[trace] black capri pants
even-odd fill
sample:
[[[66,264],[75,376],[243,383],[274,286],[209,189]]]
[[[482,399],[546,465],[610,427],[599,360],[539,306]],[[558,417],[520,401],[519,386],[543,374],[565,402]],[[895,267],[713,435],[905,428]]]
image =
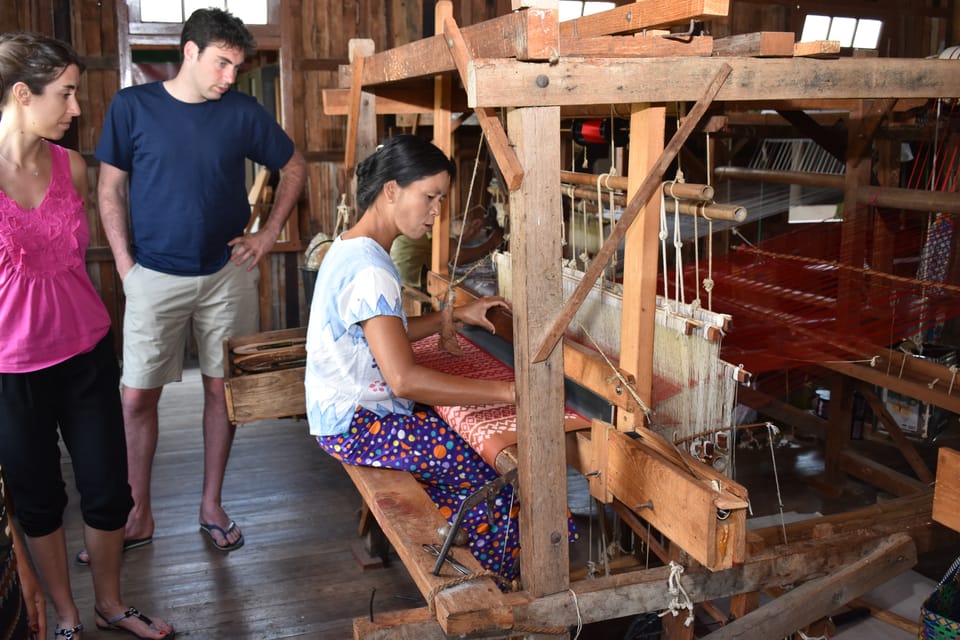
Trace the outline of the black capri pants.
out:
[[[110,531],[123,528],[133,504],[127,473],[126,446],[119,388],[119,369],[113,346],[112,332],[108,333],[92,350],[45,369],[27,373],[0,373],[0,461],[15,508],[15,514],[25,534],[32,537],[46,536],[62,527],[67,498],[61,467],[60,436],[70,454],[84,522],[90,527]]]

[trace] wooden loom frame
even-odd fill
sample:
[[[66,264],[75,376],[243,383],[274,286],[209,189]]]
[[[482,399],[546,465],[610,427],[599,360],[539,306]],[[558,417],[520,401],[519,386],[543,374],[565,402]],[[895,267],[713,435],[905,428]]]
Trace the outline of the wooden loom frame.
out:
[[[452,156],[452,112],[466,104],[475,111],[510,190],[514,310],[508,332],[514,341],[518,404],[518,445],[512,454],[522,493],[521,529],[523,592],[502,595],[488,579],[440,589],[446,579],[431,576],[432,562],[416,549],[436,532],[423,493],[413,480],[385,470],[348,467],[349,473],[432,607],[355,621],[356,638],[532,637],[551,637],[556,628],[667,608],[667,567],[571,583],[568,568],[564,465],[571,459],[581,470],[601,472],[590,480],[592,494],[631,506],[650,494],[653,476],[674,474],[669,490],[718,507],[726,497],[742,518],[744,510],[731,496],[712,492],[704,478],[686,474],[654,438],[625,439],[624,432],[643,432],[643,412],[610,380],[607,364],[581,347],[560,341],[574,302],[564,307],[560,289],[560,113],[629,104],[631,132],[629,194],[635,194],[620,232],[627,242],[624,299],[639,301],[624,308],[619,369],[649,406],[652,391],[652,339],[658,251],[656,205],[647,205],[672,149],[663,146],[666,104],[682,101],[853,101],[859,114],[868,114],[872,99],[960,96],[960,75],[944,61],[929,60],[700,57],[708,41],[692,38],[685,58],[680,44],[651,37],[610,36],[602,18],[578,20],[578,36],[569,23],[559,24],[549,2],[461,30],[452,22],[450,3],[440,2],[436,19],[444,34],[375,54],[366,42],[351,50],[352,65],[341,73],[344,89],[323,92],[326,113],[348,115],[348,158],[364,157],[376,135],[376,114],[433,113],[435,143]],[[713,638],[733,637],[739,626],[750,624],[764,637],[779,637],[809,623],[910,566],[919,550],[932,547],[941,533],[930,525],[930,495],[927,491],[881,506],[790,528],[793,542],[780,544],[774,534],[737,532],[718,560],[716,540],[698,541],[715,523],[710,511],[672,528],[684,514],[638,513],[674,535],[676,547],[664,551],[687,565],[686,589],[695,603],[732,595],[731,614],[744,617],[709,635]],[[617,408],[616,426],[595,423],[591,436],[563,437],[563,373],[611,401]],[[430,293],[438,300],[445,293],[449,215],[444,215],[435,226]],[[726,13],[726,1],[670,2],[680,13],[673,20]],[[807,583],[755,612],[761,591]],[[668,623],[669,638],[692,637],[692,628]],[[849,172],[848,192],[856,189],[857,170]],[[505,130],[497,117],[498,108],[507,108]],[[858,135],[872,121],[858,118]],[[692,130],[698,123],[690,116],[683,126]]]

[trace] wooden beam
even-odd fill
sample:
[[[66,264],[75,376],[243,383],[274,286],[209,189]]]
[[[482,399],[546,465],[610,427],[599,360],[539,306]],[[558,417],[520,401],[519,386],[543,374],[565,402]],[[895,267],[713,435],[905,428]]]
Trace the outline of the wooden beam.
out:
[[[794,45],[793,55],[796,57],[834,57],[840,54],[840,41],[830,40],[820,40],[822,41],[799,42]]]
[[[716,572],[690,568],[679,579],[693,602],[702,602],[771,588],[795,585],[828,574],[833,574],[863,559],[866,550],[874,554],[885,544],[889,545],[888,534],[880,535],[874,533],[868,522],[861,522],[857,530],[813,541],[805,541],[778,546],[750,555],[742,565]],[[576,581],[570,586],[577,599],[566,591],[535,598],[524,592],[503,595],[505,604],[512,609],[515,626],[573,626],[579,622],[586,624],[666,609],[674,597],[667,588],[668,566]],[[380,628],[373,631],[382,635],[355,636],[376,639],[415,637],[413,631],[430,629],[424,611],[406,616],[379,614]],[[499,633],[492,626],[482,637],[495,638],[517,636],[517,631]],[[383,635],[389,622],[408,623],[407,630],[395,626],[398,636]]]
[[[559,52],[561,56],[640,57],[689,56],[709,57],[714,54],[715,42],[712,36],[695,36],[682,41],[663,37],[659,35],[639,35],[633,36],[604,36],[584,37],[560,36]]]
[[[646,29],[688,23],[691,19],[728,16],[729,10],[729,0],[642,0],[619,6],[607,11],[566,21],[560,24],[560,35],[595,36],[634,32]]]
[[[624,238],[630,226],[650,199],[659,188],[664,173],[696,126],[731,72],[729,65],[723,65],[720,69],[667,145],[625,210],[589,266],[582,279],[553,323],[549,325],[549,329],[534,356],[535,363],[544,360],[554,348],[589,292]]]
[[[623,104],[649,102],[693,101],[699,98],[723,64],[731,65],[732,73],[715,98],[719,101],[844,99],[960,97],[960,74],[956,74],[955,61],[919,59],[847,59],[827,60],[783,58],[562,58],[550,65],[478,57],[473,64],[473,81],[467,89],[469,105],[497,107],[582,104],[588,95],[592,104]]]
[[[827,617],[847,602],[871,590],[915,565],[917,560],[917,552],[912,540],[906,535],[898,534],[880,542],[868,555],[829,575],[806,583],[791,590],[774,601],[736,620],[705,636],[705,640],[731,640],[743,638],[778,638],[790,635],[798,629],[823,617]]]
[[[487,58],[514,58],[518,60],[547,60],[557,55],[558,39],[556,13],[549,10],[539,9],[530,9],[504,15],[463,28],[464,38],[473,48],[470,52],[472,57]],[[384,51],[371,56],[365,67],[363,81],[364,86],[378,85],[408,78],[425,77],[456,71],[456,67],[448,52],[448,44],[443,36],[439,34]]]
[[[807,434],[821,438],[825,436],[827,425],[824,419],[789,404],[783,401],[743,385],[737,391],[739,401],[744,404],[771,418],[774,422],[781,422],[797,428]]]
[[[795,34],[791,32],[755,32],[751,33],[741,34],[716,39],[714,43],[714,54],[720,56],[786,57],[794,56],[794,46]]]
[[[375,92],[377,96],[377,115],[396,114],[433,114],[433,79],[405,83],[401,86],[391,86],[377,87]],[[350,89],[322,89],[322,96],[324,114],[346,116],[350,108]],[[465,96],[459,91],[452,99],[452,110],[463,111],[468,109]]]
[[[932,516],[934,520],[960,533],[960,451],[941,446],[938,453],[937,473]]]
[[[560,275],[562,211],[559,188],[561,156],[559,135],[561,113],[558,107],[514,109],[508,113],[508,131],[520,162],[526,171],[520,190],[510,192],[509,210],[510,214],[516,386],[517,396],[518,466],[521,495],[520,515],[521,572],[525,589],[535,597],[568,590],[569,556],[566,497],[566,456],[563,433],[564,414],[562,349],[535,362],[532,354],[551,311],[561,306],[563,295]]]
[[[890,413],[886,405],[871,386],[860,384],[857,389],[870,406],[872,412],[880,421],[918,478],[925,483],[934,483],[934,473],[929,469],[913,443],[907,437],[897,422]]]
[[[896,471],[864,456],[854,451],[847,449],[838,454],[838,463],[844,472],[882,490],[897,496],[906,496],[925,491],[930,487],[925,483]]]
[[[868,107],[861,117],[862,124],[860,132],[856,140],[849,145],[848,155],[858,161],[871,156],[865,152],[873,146],[874,138],[881,123],[893,110],[899,98],[895,97],[874,100]]]
[[[433,124],[432,131],[434,144],[441,149],[446,157],[451,158],[455,156],[455,147],[453,138],[451,101],[453,94],[453,77],[447,74],[433,76]],[[445,198],[441,205],[441,213],[435,220],[432,229],[430,270],[444,276],[449,273],[451,220],[450,206],[451,198]],[[442,29],[445,20],[454,13],[451,0],[439,0],[434,7],[434,22],[437,29]],[[441,295],[441,303],[446,303],[445,299]]]
[[[952,377],[948,371],[931,390],[930,386],[935,377],[926,382],[898,377],[895,373],[887,374],[883,371],[884,363],[882,359],[876,368],[863,364],[826,361],[821,362],[820,366],[832,370],[868,383],[877,385],[929,404],[936,405],[954,413],[960,412],[960,394],[951,394],[942,389],[948,386]],[[890,370],[894,372],[898,371],[896,361],[893,361],[893,366]]]
[[[517,190],[522,182],[524,172],[494,109],[486,107],[476,109],[475,112],[486,140],[487,145],[503,176],[506,185],[511,192]],[[463,36],[452,16],[447,16],[443,23],[443,33],[448,42],[450,54],[454,60],[462,81],[465,85],[469,81],[468,69],[471,58]]]
[[[352,69],[352,81],[349,96],[349,109],[347,115],[347,128],[346,132],[344,165],[346,170],[352,172],[355,168],[357,160],[357,143],[358,121],[362,89],[362,79],[365,57],[372,53],[374,44],[372,40],[366,39],[351,39],[349,44]]]

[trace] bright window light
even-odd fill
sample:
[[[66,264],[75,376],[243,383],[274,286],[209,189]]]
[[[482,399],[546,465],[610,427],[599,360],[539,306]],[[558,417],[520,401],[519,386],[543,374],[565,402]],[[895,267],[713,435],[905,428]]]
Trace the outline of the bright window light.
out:
[[[805,17],[800,42],[808,42],[822,40],[834,40],[839,41],[841,47],[847,48],[870,49],[876,49],[878,44],[883,22],[879,20],[844,17],[835,17],[810,14]]]
[[[168,0],[140,0],[141,22],[183,23],[196,9],[214,7],[227,10],[239,18],[246,24],[268,24],[267,0],[230,0],[226,2],[222,0],[183,0],[179,2],[172,2]]]
[[[801,38],[801,42],[811,42],[815,41],[826,40],[829,32],[831,20],[830,16],[816,15],[809,14],[805,18]]]
[[[179,23],[183,21],[182,7],[177,3],[161,0],[141,0],[140,6],[142,22],[152,22]]]
[[[856,30],[857,19],[853,18],[839,17],[834,17],[832,21],[829,34],[827,39],[832,40],[839,41],[841,47],[850,48],[853,43],[853,37]]]
[[[574,0],[560,0],[559,5],[559,19],[561,22],[605,11],[612,9],[616,6],[614,2],[602,2]]]
[[[853,43],[853,48],[864,49],[876,49],[878,45],[881,30],[883,22],[879,20],[861,19],[858,23]]]
[[[224,9],[225,7],[224,0],[183,0],[182,4],[183,4],[185,20],[197,9],[208,8],[217,8]]]
[[[246,24],[268,24],[267,5],[266,0],[227,0],[227,10],[239,18]]]

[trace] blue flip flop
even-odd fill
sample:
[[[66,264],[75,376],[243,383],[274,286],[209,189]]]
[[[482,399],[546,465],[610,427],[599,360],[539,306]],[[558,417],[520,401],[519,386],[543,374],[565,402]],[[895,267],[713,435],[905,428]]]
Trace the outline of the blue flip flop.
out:
[[[244,539],[242,534],[240,538],[233,543],[225,545],[220,545],[216,540],[213,534],[214,531],[219,532],[227,541],[229,532],[236,528],[235,522],[231,521],[226,529],[214,524],[200,523],[200,530],[206,534],[211,544],[219,551],[229,552],[238,549],[244,545]]]

